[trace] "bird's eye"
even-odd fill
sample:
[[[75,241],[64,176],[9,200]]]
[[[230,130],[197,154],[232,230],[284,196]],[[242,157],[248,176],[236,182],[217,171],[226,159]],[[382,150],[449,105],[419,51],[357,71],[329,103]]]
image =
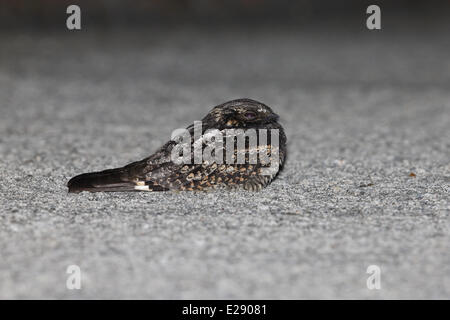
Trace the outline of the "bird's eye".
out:
[[[246,119],[251,120],[255,118],[256,118],[256,113],[252,112],[246,112],[244,115]]]

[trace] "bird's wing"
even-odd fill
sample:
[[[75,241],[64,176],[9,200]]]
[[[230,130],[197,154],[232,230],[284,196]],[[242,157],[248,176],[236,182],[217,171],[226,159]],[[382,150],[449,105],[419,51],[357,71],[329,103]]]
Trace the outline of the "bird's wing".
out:
[[[233,149],[233,163],[227,163],[226,148],[226,143],[214,151],[221,149],[223,157],[222,161],[205,161],[205,159],[200,163],[193,163],[192,151],[196,144],[201,144],[201,150],[203,155],[208,144],[204,143],[206,138],[203,134],[197,141],[191,141],[191,150],[190,157],[191,163],[182,163],[178,164],[173,162],[170,155],[175,144],[168,144],[161,148],[161,152],[154,155],[146,160],[145,175],[139,178],[147,185],[157,185],[163,188],[174,190],[207,190],[221,185],[225,185],[230,188],[237,187],[246,184],[246,188],[252,190],[260,189],[260,185],[266,185],[275,175],[279,171],[277,167],[274,174],[265,174],[261,171],[268,168],[270,163],[263,164],[258,158],[256,162],[249,161],[252,155],[258,155],[261,150],[259,146],[251,148],[247,146],[239,149],[235,146]],[[245,158],[243,163],[235,163],[239,153],[244,154]],[[264,151],[269,152],[274,152],[273,148],[270,146]],[[227,133],[223,132],[224,140],[225,141]]]

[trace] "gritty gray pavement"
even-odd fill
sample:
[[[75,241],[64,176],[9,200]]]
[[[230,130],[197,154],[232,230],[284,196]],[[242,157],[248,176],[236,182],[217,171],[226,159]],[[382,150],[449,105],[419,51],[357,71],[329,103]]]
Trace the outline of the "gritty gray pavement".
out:
[[[333,31],[313,32],[289,30],[203,31],[189,29],[145,32],[121,31],[110,33],[46,33],[1,34],[0,69],[0,298],[56,298],[245,299],[360,298],[364,299],[411,298],[450,299],[450,230],[449,226],[450,154],[450,39],[447,32],[406,32],[350,33]],[[214,105],[239,97],[248,97],[268,103],[281,117],[288,135],[288,160],[284,172],[263,192],[67,194],[66,181],[75,174],[123,165],[147,156],[168,139],[172,131],[200,119]],[[82,290],[66,290],[67,265],[78,264],[82,272]],[[367,266],[378,265],[381,269],[381,290],[367,290]]]

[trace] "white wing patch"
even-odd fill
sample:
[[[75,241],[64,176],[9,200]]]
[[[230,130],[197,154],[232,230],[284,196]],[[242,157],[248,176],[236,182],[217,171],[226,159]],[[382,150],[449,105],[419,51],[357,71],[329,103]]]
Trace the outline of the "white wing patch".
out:
[[[138,185],[134,187],[135,190],[144,191],[150,191],[149,186],[147,185]]]

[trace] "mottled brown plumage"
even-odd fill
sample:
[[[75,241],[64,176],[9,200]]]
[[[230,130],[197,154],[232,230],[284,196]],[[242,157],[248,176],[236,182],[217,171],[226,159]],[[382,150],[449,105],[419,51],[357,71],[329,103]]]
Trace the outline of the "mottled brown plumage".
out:
[[[238,99],[216,106],[202,119],[200,137],[195,136],[194,132],[196,128],[192,125],[186,128],[190,135],[188,143],[190,148],[196,143],[202,146],[200,150],[204,151],[207,144],[208,130],[216,129],[225,137],[231,138],[242,133],[236,134],[232,129],[240,129],[245,130],[252,129],[257,132],[274,129],[279,133],[278,145],[272,142],[270,133],[267,134],[267,143],[263,144],[259,135],[257,137],[258,145],[252,147],[247,139],[244,145],[230,143],[231,153],[227,155],[227,143],[225,138],[223,145],[223,161],[218,161],[221,157],[217,148],[217,158],[196,164],[193,152],[189,153],[190,163],[178,163],[173,161],[172,156],[175,146],[180,144],[180,136],[171,140],[149,157],[122,167],[98,172],[82,174],[73,178],[68,182],[69,192],[89,191],[93,192],[106,191],[167,191],[171,190],[188,191],[207,191],[219,188],[234,189],[242,189],[257,191],[269,184],[282,168],[286,155],[286,137],[282,126],[277,122],[278,116],[267,106],[252,99]],[[256,164],[251,162],[251,155],[259,152],[276,154],[278,151],[279,167],[269,172],[263,172],[272,164],[262,162],[258,156]],[[238,164],[237,161],[243,153],[245,162]],[[216,153],[212,152],[213,157]]]

